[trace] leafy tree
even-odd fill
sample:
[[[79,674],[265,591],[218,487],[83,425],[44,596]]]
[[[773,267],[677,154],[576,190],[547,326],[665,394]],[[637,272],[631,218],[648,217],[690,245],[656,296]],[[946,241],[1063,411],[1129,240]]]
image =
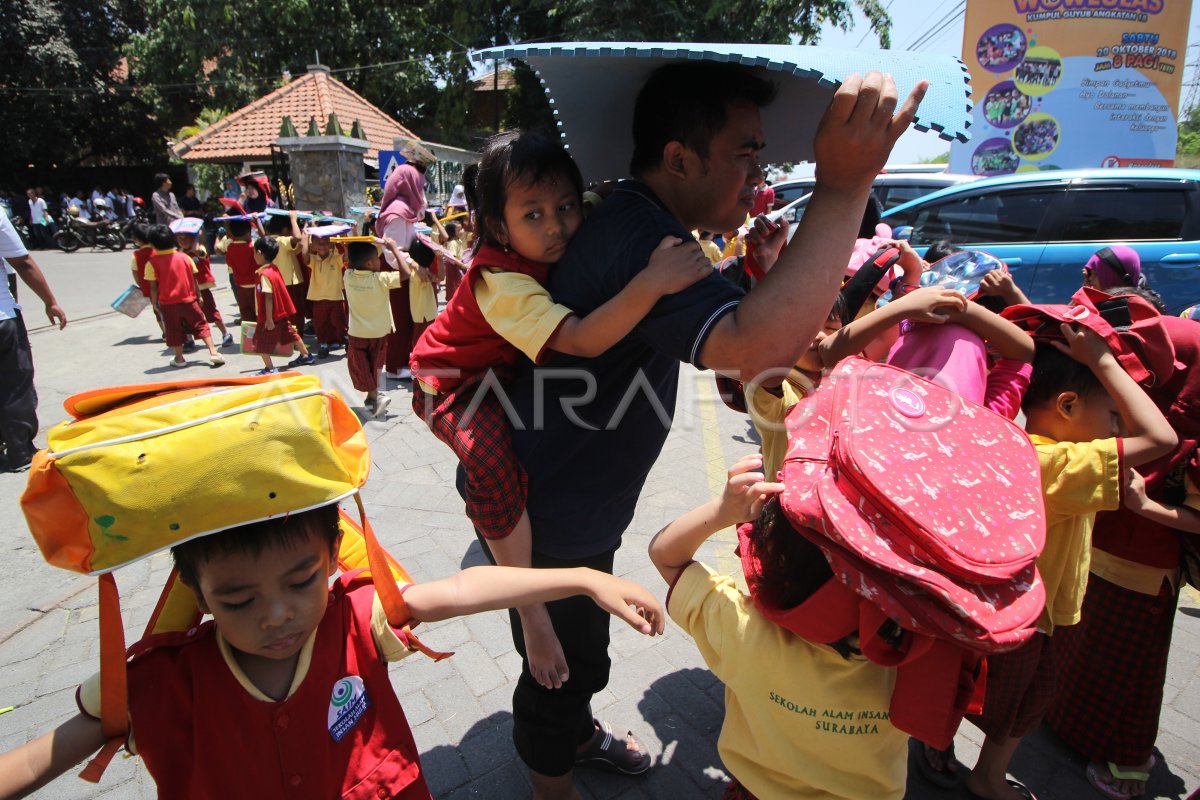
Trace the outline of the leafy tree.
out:
[[[66,166],[163,159],[165,146],[154,109],[129,90],[120,50],[132,31],[145,25],[141,4],[135,0],[43,0],[25,3],[0,3],[0,97],[9,107],[5,125],[5,147],[0,150],[0,171],[9,173],[30,164]]]

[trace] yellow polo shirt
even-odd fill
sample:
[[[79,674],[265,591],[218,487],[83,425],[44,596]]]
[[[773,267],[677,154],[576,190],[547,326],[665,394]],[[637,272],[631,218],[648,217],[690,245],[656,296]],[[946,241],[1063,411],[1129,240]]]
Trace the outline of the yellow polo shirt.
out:
[[[301,248],[299,241],[290,236],[279,236],[274,238],[279,246],[279,252],[274,261],[282,276],[285,284],[289,286],[304,283],[304,274],[298,258]]]
[[[1084,442],[1058,442],[1043,436],[1030,434],[1039,458],[1046,517],[1046,545],[1036,564],[1046,589],[1046,606],[1038,621],[1039,629],[1050,634],[1055,626],[1072,625],[1079,623],[1091,558],[1091,535],[1096,512],[1116,510],[1121,506],[1122,478],[1122,460],[1119,439],[1113,438]]]
[[[536,363],[542,359],[547,344],[566,318],[574,313],[570,308],[554,302],[545,288],[529,275],[486,268],[481,270],[480,277],[474,284],[475,298],[485,319],[497,333]]]
[[[758,385],[748,396],[747,401],[751,419],[760,437],[764,474],[767,480],[774,482],[786,455],[788,445],[785,421],[788,413],[802,399],[815,390],[816,384],[799,370],[793,368],[780,387],[781,397]]]
[[[343,282],[344,258],[335,248],[325,258],[310,254],[309,261],[311,272],[307,295],[307,300],[339,301],[343,299]]]
[[[415,276],[409,281],[409,291],[410,309],[414,323],[432,322],[437,314],[437,302],[435,290],[433,284],[422,280]]]
[[[349,269],[344,274],[344,286],[349,312],[348,335],[360,338],[383,338],[395,330],[388,294],[389,290],[399,288],[404,279],[403,273]]]
[[[717,746],[725,766],[758,800],[864,800],[899,800],[904,796],[907,768],[908,736],[891,725],[889,711],[896,672],[861,657],[846,659],[831,648],[809,642],[764,618],[729,576],[719,576],[698,561],[683,571],[667,598],[670,616],[693,638],[708,666],[725,685],[725,716]]]

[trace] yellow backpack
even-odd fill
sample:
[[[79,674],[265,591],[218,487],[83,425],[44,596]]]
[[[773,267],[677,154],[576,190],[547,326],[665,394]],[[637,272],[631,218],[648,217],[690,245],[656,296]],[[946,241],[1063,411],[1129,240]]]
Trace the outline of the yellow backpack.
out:
[[[406,633],[415,648],[438,660],[450,654],[429,651],[409,631],[412,621],[399,587],[413,580],[379,545],[357,494],[371,467],[367,439],[357,417],[337,393],[323,391],[317,376],[289,373],[260,377],[189,381],[106,388],[72,396],[64,405],[72,418],[47,432],[47,449],[36,453],[21,504],[32,533],[47,561],[64,569],[99,576],[102,726],[109,742],[80,776],[96,782],[128,734],[125,639],[113,570],[190,539],[258,521],[284,516],[355,497],[362,526],[341,512],[342,543],[337,560],[342,571],[368,567],[390,624]],[[194,596],[173,570],[143,635],[188,630],[201,618]]]

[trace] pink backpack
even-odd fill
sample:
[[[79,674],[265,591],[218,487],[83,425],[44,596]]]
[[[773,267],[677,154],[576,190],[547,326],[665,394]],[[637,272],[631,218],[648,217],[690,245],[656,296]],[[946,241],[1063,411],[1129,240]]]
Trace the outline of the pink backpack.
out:
[[[1046,595],[1034,562],[1045,544],[1045,521],[1038,456],[1025,433],[1011,421],[898,367],[853,358],[843,361],[787,418],[789,449],[783,465],[783,511],[796,528],[822,550],[839,580],[916,638],[945,639],[983,654],[1011,650],[1032,636]],[[865,654],[881,662],[898,663],[895,654],[871,653],[872,631],[861,631]]]

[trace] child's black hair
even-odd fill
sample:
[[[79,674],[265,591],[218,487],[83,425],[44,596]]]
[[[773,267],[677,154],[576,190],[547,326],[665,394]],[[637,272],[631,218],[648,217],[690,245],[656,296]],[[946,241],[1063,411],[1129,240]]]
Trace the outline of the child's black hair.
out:
[[[846,299],[840,291],[834,298],[833,305],[826,320],[838,320],[842,325],[846,324],[845,320],[848,313],[848,307]]]
[[[922,258],[928,263],[933,264],[954,253],[961,252],[962,248],[947,240],[939,240],[931,245]]]
[[[254,249],[265,257],[268,263],[274,262],[279,252],[280,247],[277,241],[269,237],[261,237],[254,242]]]
[[[447,222],[444,227],[448,236],[448,240],[452,240],[456,239],[459,228],[458,223],[454,222]]]
[[[268,215],[264,224],[264,228],[266,232],[272,235],[288,235],[291,230],[291,222],[290,217],[276,214]]]
[[[494,136],[486,142],[474,187],[479,201],[477,218],[479,242],[500,245],[500,233],[503,229],[505,208],[509,187],[515,185],[535,185],[550,178],[566,178],[581,201],[583,182],[578,167],[568,153],[558,143],[539,134],[527,132],[510,132]]]
[[[433,265],[435,258],[435,254],[433,250],[425,244],[419,240],[414,240],[408,250],[409,256],[421,267],[428,269]]]
[[[135,243],[149,244],[149,233],[151,225],[144,222],[138,222],[133,225],[131,231],[131,235]]]
[[[176,243],[175,236],[168,226],[164,225],[154,225],[149,227],[147,242],[156,250],[161,251],[176,248]]]
[[[1153,305],[1160,314],[1166,314],[1166,308],[1165,303],[1160,295],[1154,290],[1149,288],[1123,286],[1121,287],[1115,287],[1104,290],[1107,293],[1114,296],[1123,296],[1134,295],[1140,297]]]
[[[378,250],[373,242],[356,241],[347,243],[347,262],[350,269],[365,269],[365,263],[373,257],[378,256]]]
[[[1083,397],[1105,392],[1104,386],[1091,368],[1059,350],[1050,343],[1039,341],[1036,345],[1030,381],[1021,405],[1022,411],[1028,414],[1030,410],[1052,406],[1060,394],[1071,391]]]
[[[467,165],[464,169],[462,175],[462,183],[469,210],[474,211],[479,208],[477,184],[479,168],[478,161]]]
[[[230,236],[240,238],[248,236],[251,231],[251,224],[249,220],[239,219],[227,220],[227,226]]]
[[[337,503],[332,503],[319,508],[240,526],[209,535],[195,538],[172,547],[171,552],[181,580],[199,593],[199,574],[203,564],[214,557],[245,553],[256,557],[269,547],[293,547],[297,541],[312,536],[319,536],[326,545],[332,548],[339,531]]]

